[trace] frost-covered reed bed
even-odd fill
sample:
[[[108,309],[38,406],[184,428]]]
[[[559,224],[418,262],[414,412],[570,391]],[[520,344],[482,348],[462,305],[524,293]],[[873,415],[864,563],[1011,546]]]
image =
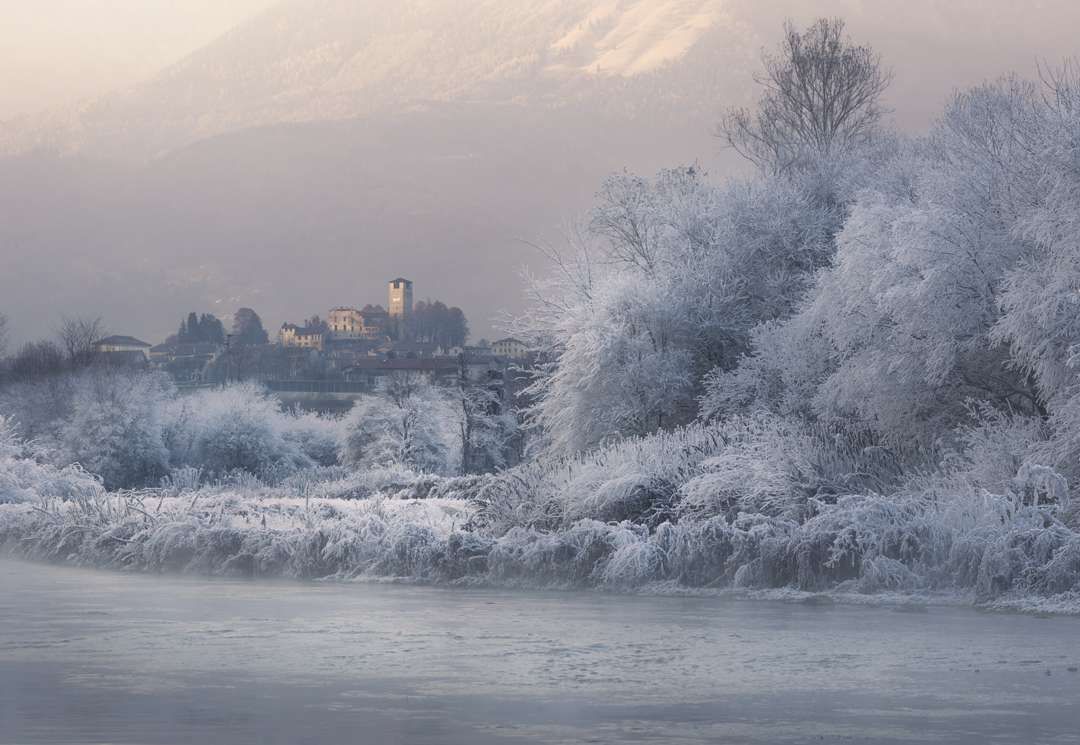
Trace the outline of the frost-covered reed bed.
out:
[[[0,445],[0,503],[0,550],[21,557],[135,571],[310,579],[397,578],[419,581],[547,588],[671,591],[783,589],[878,596],[945,594],[986,605],[1080,611],[1080,515],[1063,480],[1053,470],[1028,463],[1007,480],[1008,464],[995,453],[997,429],[972,430],[965,450],[927,472],[889,474],[890,456],[877,444],[851,441],[840,447],[833,436],[762,415],[633,439],[570,458],[540,458],[500,474],[446,479],[397,469],[350,472],[339,468],[305,470],[270,486],[248,476],[201,486],[196,474],[179,471],[159,489],[108,493],[96,478],[76,467],[60,468],[38,460],[10,434]]]
[[[326,578],[389,577],[425,581],[553,588],[587,587],[620,590],[692,588],[778,588],[861,593],[953,593],[983,604],[1038,605],[1060,611],[1080,609],[1080,536],[1043,509],[1028,507],[1015,512],[994,500],[958,511],[919,501],[894,501],[878,497],[849,497],[802,524],[784,518],[745,514],[730,522],[719,516],[662,523],[654,529],[628,521],[610,524],[586,517],[554,530],[517,526],[498,536],[476,526],[476,508],[461,500],[351,500],[285,497],[249,497],[233,492],[172,497],[105,496],[92,507],[73,503],[0,505],[0,547],[21,557],[117,569],[255,577]]]

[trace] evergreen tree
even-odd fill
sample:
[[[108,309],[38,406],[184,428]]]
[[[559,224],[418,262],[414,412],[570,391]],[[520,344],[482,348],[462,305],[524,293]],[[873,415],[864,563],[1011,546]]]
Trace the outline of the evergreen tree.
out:
[[[187,323],[188,338],[186,340],[190,342],[196,342],[201,341],[201,326],[197,315],[194,311],[189,313]]]
[[[268,343],[269,337],[263,326],[261,319],[257,313],[251,308],[241,308],[235,313],[233,324],[233,335],[235,343],[242,346],[253,345],[263,345]]]
[[[200,341],[207,343],[220,344],[224,344],[225,340],[225,333],[223,324],[215,315],[203,313],[199,321],[200,337]]]

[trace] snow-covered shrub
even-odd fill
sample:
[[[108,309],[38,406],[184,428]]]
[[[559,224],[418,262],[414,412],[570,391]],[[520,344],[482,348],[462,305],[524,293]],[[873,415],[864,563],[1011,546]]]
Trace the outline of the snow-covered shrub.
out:
[[[207,474],[220,477],[238,471],[256,475],[274,473],[283,476],[298,469],[313,466],[314,462],[304,451],[304,438],[298,435],[288,436],[292,415],[282,411],[280,404],[255,384],[243,383],[176,398],[170,404],[167,412],[166,439],[175,466],[191,466],[203,468]]]
[[[602,579],[605,565],[618,548],[639,535],[634,526],[627,524],[613,526],[593,520],[581,520],[565,529],[554,533],[546,533],[524,528],[513,528],[495,544],[488,557],[488,568],[493,578],[504,582],[550,586],[573,586],[595,584]]]
[[[545,455],[481,481],[475,499],[478,506],[477,524],[498,535],[514,527],[550,529],[588,519],[615,522],[628,519],[655,525],[672,514],[678,487],[694,474],[702,461],[717,452],[723,440],[719,426],[694,424],[682,428],[621,440],[591,451],[569,456]]]
[[[571,516],[589,517],[603,522],[616,523],[627,521],[645,524],[654,523],[671,513],[675,496],[675,488],[673,484],[653,474],[630,473],[622,476],[616,475],[598,484],[593,492],[583,494],[581,499],[568,506],[567,513]]]
[[[175,390],[167,378],[160,375],[101,369],[85,373],[76,381],[72,414],[62,427],[60,445],[65,463],[79,463],[87,470],[100,476],[108,489],[139,487],[156,484],[169,470],[169,455],[164,442],[164,410]]]
[[[975,597],[977,601],[990,601],[1009,594],[1050,593],[1063,592],[1080,586],[1079,578],[1074,572],[1077,534],[1039,512],[1029,509],[1027,513],[992,536],[982,547],[982,556],[975,579]]]
[[[338,451],[342,429],[342,419],[324,416],[308,412],[287,412],[283,414],[284,436],[287,442],[292,443],[306,456],[317,465],[325,467],[338,465]]]
[[[24,442],[20,440],[11,421],[2,415],[0,415],[0,459],[7,461],[12,460],[25,454],[27,448]]]
[[[11,503],[32,503],[41,506],[53,501],[93,502],[103,497],[104,489],[100,481],[77,465],[66,466],[61,468],[40,461],[36,456],[33,446],[20,440],[16,434],[15,427],[4,417],[0,415],[0,504]]]
[[[132,370],[121,370],[101,366],[36,382],[0,387],[0,414],[29,417],[18,428],[21,436],[34,439],[38,456],[60,467],[77,462],[102,477],[109,488],[125,488],[155,485],[173,469],[200,468],[204,479],[220,478],[239,471],[257,475],[272,483],[306,467],[336,465],[341,422],[332,419],[284,411],[275,400],[254,384],[241,384],[182,396],[164,376]]]
[[[455,434],[455,421],[447,395],[425,380],[401,378],[392,380],[384,391],[358,401],[343,423],[343,433],[339,449],[339,459],[343,464],[360,469],[400,466],[422,472],[445,474],[456,472],[460,465],[460,446]]]
[[[1017,477],[1022,468],[1027,468],[1045,452],[1045,444],[1049,433],[1045,422],[1040,418],[1007,414],[984,404],[970,407],[970,420],[957,428],[953,434],[953,444],[944,451],[939,466],[928,479],[924,474],[907,487],[908,491],[938,492],[942,490],[984,489],[994,494],[1003,495],[1013,493],[1018,484]]]
[[[939,532],[939,527],[929,516],[926,504],[918,500],[895,500],[882,497],[848,496],[840,499],[836,505],[823,508],[821,513],[799,526],[785,549],[794,575],[788,579],[803,589],[819,589],[841,581],[870,574],[866,582],[895,582],[899,574],[894,570],[900,566],[917,569],[921,573],[944,559],[943,547],[945,543]]]
[[[754,513],[797,518],[806,514],[808,500],[812,493],[814,477],[810,454],[814,446],[809,437],[791,422],[768,415],[761,414],[749,417],[736,417],[716,426],[722,439],[714,454],[702,462],[698,473],[680,487],[681,510],[704,515]]]

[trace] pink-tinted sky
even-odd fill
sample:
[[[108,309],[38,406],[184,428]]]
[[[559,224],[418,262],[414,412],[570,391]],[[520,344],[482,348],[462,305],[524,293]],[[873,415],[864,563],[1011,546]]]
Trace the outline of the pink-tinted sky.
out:
[[[0,0],[0,120],[95,97],[145,78],[201,46],[258,11],[273,4],[273,0]]]

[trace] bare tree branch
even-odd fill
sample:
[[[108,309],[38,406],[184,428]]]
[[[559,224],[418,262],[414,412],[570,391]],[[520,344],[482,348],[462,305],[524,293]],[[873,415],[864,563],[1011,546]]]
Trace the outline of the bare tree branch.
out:
[[[68,363],[72,367],[80,367],[89,363],[94,355],[94,344],[104,336],[104,327],[101,317],[89,318],[71,318],[65,317],[62,321],[61,325],[57,332],[57,336]]]
[[[718,126],[717,133],[731,147],[767,173],[784,173],[797,168],[811,155],[824,155],[863,143],[873,136],[885,112],[879,101],[891,81],[891,73],[881,67],[880,57],[869,46],[854,46],[844,34],[844,22],[840,19],[820,19],[802,33],[789,22],[785,24],[784,39],[776,53],[763,53],[764,74],[754,79],[764,88],[756,111],[738,108],[730,110]]]

